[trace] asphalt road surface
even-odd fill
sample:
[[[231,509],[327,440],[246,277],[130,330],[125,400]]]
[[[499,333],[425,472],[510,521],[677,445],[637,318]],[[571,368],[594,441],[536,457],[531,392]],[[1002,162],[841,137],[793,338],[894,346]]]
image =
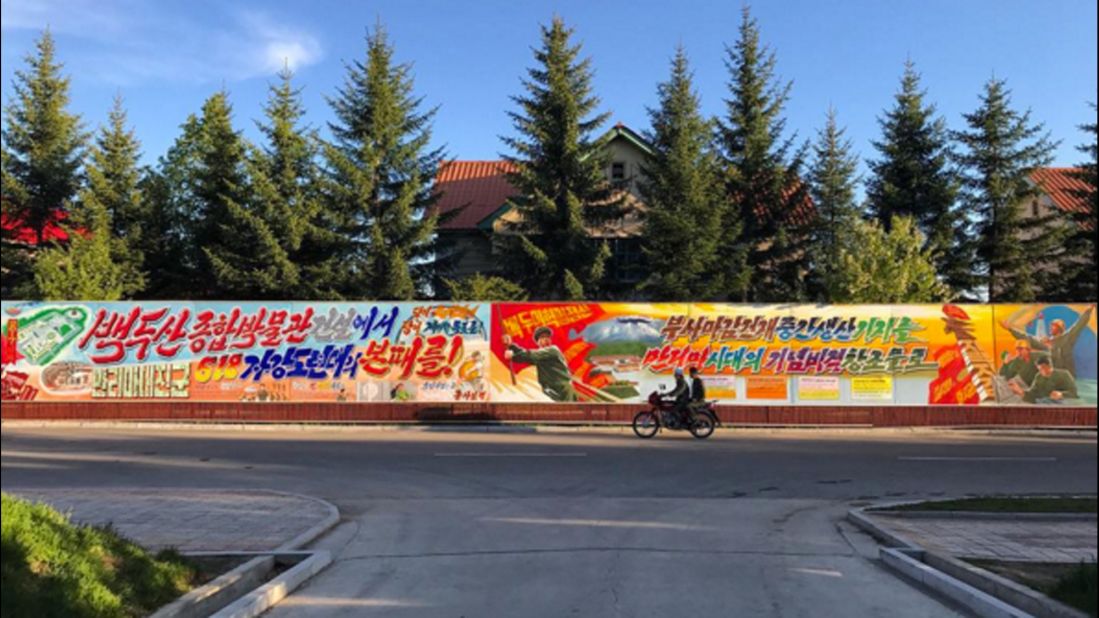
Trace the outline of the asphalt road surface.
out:
[[[411,432],[312,429],[250,430],[19,428],[4,426],[2,433],[2,486],[5,490],[54,487],[183,487],[279,489],[322,497],[338,505],[345,520],[316,545],[333,550],[336,563],[273,610],[271,616],[794,616],[950,616],[958,612],[881,567],[874,542],[842,521],[847,509],[872,502],[982,493],[1097,492],[1096,438],[944,433],[765,431],[721,431],[703,443],[679,434],[642,442],[628,434],[585,433],[541,434],[439,431]]]

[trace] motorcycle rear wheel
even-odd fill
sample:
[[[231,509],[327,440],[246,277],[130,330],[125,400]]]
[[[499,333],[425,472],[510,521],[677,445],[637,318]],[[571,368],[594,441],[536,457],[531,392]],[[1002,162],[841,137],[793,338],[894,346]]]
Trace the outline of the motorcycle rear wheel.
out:
[[[691,419],[689,429],[690,433],[697,439],[704,439],[709,437],[714,432],[715,426],[713,419],[708,414],[695,414]]]
[[[639,438],[648,439],[656,435],[659,429],[659,423],[655,414],[651,411],[640,411],[634,418],[632,424],[633,431]]]

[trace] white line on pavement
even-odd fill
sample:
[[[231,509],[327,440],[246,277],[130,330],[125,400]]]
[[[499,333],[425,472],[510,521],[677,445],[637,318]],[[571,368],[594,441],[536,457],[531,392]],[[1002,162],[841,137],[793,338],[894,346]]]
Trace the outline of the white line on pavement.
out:
[[[1057,461],[1057,457],[1037,457],[981,456],[901,456],[896,459],[903,461],[1006,461],[1029,462],[1048,462]]]
[[[587,452],[563,452],[559,453],[551,452],[435,452],[434,457],[587,457]]]

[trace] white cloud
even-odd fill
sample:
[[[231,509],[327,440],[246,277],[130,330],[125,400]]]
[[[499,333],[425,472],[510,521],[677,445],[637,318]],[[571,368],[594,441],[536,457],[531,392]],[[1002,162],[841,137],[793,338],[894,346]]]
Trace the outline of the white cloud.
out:
[[[113,83],[128,85],[150,81],[169,81],[199,83],[233,81],[272,75],[287,65],[294,70],[319,62],[323,55],[322,46],[316,37],[304,29],[278,20],[269,13],[254,10],[243,11],[218,3],[197,8],[193,5],[173,6],[167,3],[130,0],[97,1],[93,0],[5,0],[2,4],[2,29],[7,30],[40,30],[48,26],[53,32],[82,43],[78,53],[59,51],[69,69]]]

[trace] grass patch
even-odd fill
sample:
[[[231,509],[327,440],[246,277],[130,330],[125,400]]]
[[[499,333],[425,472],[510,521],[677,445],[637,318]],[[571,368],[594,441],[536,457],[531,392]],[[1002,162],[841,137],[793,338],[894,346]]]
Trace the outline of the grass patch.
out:
[[[875,509],[885,511],[957,511],[1003,513],[1097,513],[1097,501],[1095,497],[978,497],[953,500],[925,502]]]
[[[1076,608],[1092,616],[1097,616],[1097,583],[1099,576],[1095,562],[1075,564],[1053,563],[1036,563],[970,559],[968,562],[1038,591],[1065,604]]]
[[[200,575],[196,567],[173,550],[164,550],[154,555],[106,527],[97,527],[72,524],[67,517],[47,505],[25,501],[2,493],[0,581],[0,616],[71,617],[125,617],[146,615],[189,590]]]

